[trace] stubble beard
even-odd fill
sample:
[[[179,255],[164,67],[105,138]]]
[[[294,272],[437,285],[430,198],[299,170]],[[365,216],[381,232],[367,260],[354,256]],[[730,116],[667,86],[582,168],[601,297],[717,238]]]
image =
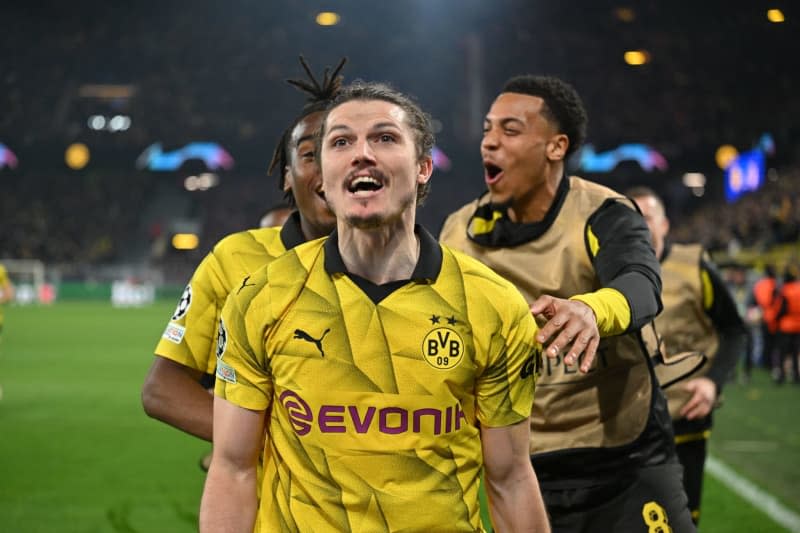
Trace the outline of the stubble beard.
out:
[[[396,211],[388,213],[377,213],[365,216],[355,215],[349,215],[345,217],[345,222],[350,226],[358,229],[369,230],[391,225],[400,221],[407,209],[415,204],[416,198],[416,189],[413,192],[404,198],[400,206]]]

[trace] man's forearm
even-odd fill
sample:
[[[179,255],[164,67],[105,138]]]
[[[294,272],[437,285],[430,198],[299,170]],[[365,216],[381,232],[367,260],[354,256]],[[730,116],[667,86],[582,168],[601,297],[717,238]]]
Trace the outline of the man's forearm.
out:
[[[534,473],[526,471],[513,479],[498,485],[486,479],[486,487],[490,510],[494,526],[496,531],[523,532],[550,532],[549,522],[536,478]]]
[[[207,478],[201,502],[199,522],[200,533],[253,533],[258,502],[256,495],[256,468],[243,472],[229,469],[223,461],[216,458],[212,461]]]
[[[162,357],[156,357],[144,384],[142,392],[142,401],[145,412],[150,416],[188,433],[208,441],[212,441],[213,415],[213,396],[198,382],[202,372],[194,370]]]

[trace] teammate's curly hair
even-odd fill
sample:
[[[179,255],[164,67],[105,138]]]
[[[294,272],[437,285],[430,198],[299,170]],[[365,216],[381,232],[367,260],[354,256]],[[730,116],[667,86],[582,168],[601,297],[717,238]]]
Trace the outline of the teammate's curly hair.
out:
[[[582,100],[574,88],[569,84],[557,78],[549,76],[523,75],[514,77],[508,80],[503,88],[502,92],[507,92],[525,94],[542,98],[545,104],[542,111],[542,115],[556,125],[562,133],[566,134],[569,140],[569,145],[565,157],[567,157],[578,149],[585,142],[588,119]]]
[[[282,134],[274,150],[267,174],[271,174],[277,169],[279,173],[278,188],[283,190],[285,182],[285,170],[289,162],[289,144],[292,132],[298,123],[311,114],[325,110],[330,102],[338,95],[343,83],[343,76],[338,75],[348,60],[344,56],[329,75],[329,67],[325,68],[321,82],[317,80],[305,58],[301,54],[300,62],[307,75],[307,79],[288,79],[284,81],[308,95],[306,102],[301,112]],[[292,191],[287,191],[285,196],[288,203],[294,207],[295,203]]]

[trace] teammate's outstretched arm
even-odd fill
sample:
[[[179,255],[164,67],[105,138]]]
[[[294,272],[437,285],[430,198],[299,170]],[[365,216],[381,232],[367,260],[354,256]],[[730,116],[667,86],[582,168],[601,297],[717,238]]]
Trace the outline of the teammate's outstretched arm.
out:
[[[530,461],[529,450],[530,428],[528,418],[512,426],[494,428],[482,426],[481,433],[485,471],[485,482],[491,515],[495,530],[513,532],[550,532],[549,522],[537,478]]]
[[[258,506],[257,495],[257,469],[258,457],[264,446],[264,436],[263,431],[264,411],[256,411],[240,407],[220,397],[214,397],[214,440],[213,455],[201,501],[200,516],[200,533],[252,533]]]
[[[147,415],[209,442],[212,438],[213,396],[201,385],[200,380],[205,373],[160,356],[156,356],[143,385],[142,392],[142,404]]]

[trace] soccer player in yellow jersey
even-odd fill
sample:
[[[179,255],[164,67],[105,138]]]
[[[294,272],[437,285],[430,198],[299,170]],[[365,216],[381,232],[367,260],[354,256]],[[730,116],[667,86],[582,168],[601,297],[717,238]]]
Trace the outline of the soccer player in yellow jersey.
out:
[[[694,353],[703,355],[709,360],[705,365],[686,356],[668,365],[658,365],[656,370],[666,394],[675,434],[676,449],[683,468],[683,484],[688,497],[693,520],[698,524],[700,516],[703,474],[712,423],[712,411],[716,406],[723,386],[747,348],[747,331],[732,296],[724,282],[711,263],[707,254],[699,244],[684,244],[670,243],[668,239],[669,223],[662,200],[651,188],[635,186],[626,193],[639,207],[650,229],[654,249],[661,263],[663,284],[662,295],[664,310],[656,319],[657,332],[663,337],[663,349],[665,357]]]
[[[221,321],[214,420],[214,454],[201,505],[200,528],[202,532],[375,532],[404,531],[437,532],[482,531],[478,499],[479,480],[483,470],[494,524],[499,531],[548,531],[547,519],[534,471],[528,458],[528,424],[540,351],[534,339],[538,329],[521,295],[513,286],[476,261],[442,246],[415,221],[418,201],[426,193],[432,169],[433,136],[428,118],[412,100],[384,85],[360,82],[345,88],[331,106],[320,133],[320,158],[325,196],[337,217],[337,229],[330,237],[296,247],[251,278],[253,285],[228,298]],[[260,503],[257,498],[257,456],[266,458]]]
[[[321,84],[315,79],[305,61],[301,59],[310,81],[288,80],[311,96],[302,112],[282,136],[276,148],[269,171],[278,170],[281,176],[279,184],[296,210],[283,226],[248,230],[225,237],[199,265],[186,288],[155,350],[156,357],[143,386],[142,399],[145,411],[151,416],[198,437],[210,441],[212,437],[213,398],[206,387],[212,387],[216,363],[215,353],[219,318],[225,299],[231,291],[237,292],[252,284],[248,276],[293,246],[329,234],[335,226],[335,220],[321,194],[322,185],[315,153],[315,141],[326,105],[340,88],[342,80],[338,74],[344,64],[344,58],[329,77],[327,68]]]

